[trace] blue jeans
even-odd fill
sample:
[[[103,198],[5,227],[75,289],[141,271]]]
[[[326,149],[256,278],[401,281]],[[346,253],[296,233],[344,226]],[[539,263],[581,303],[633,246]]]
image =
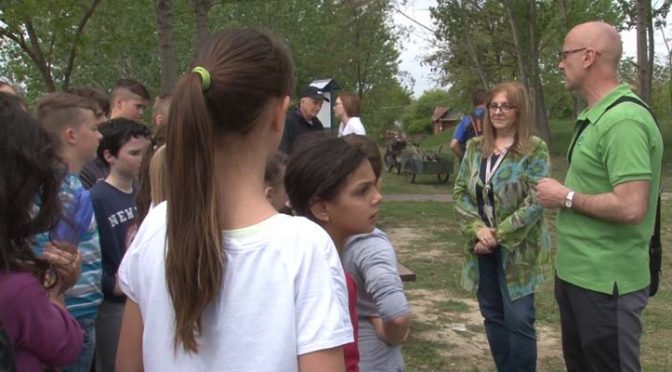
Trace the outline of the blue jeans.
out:
[[[490,255],[479,256],[479,282],[477,296],[481,313],[484,318],[484,323],[491,352],[497,368],[499,372],[510,372],[536,371],[537,348],[536,343],[536,335],[534,326],[535,318],[534,297],[533,293],[511,301],[505,280],[505,274],[502,265],[501,248],[496,248]]]
[[[74,363],[66,367],[60,369],[61,372],[88,372],[90,371],[93,359],[95,347],[95,316],[91,317],[86,317],[76,318],[80,325],[84,334],[83,343],[78,360]]]

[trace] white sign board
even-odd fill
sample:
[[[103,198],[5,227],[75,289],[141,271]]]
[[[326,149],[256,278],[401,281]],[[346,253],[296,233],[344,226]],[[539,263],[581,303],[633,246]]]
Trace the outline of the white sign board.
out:
[[[324,79],[322,80],[315,80],[309,85],[324,91],[323,92],[324,96],[329,100],[329,102],[325,101],[322,106],[317,116],[322,123],[325,129],[330,128],[334,126],[338,127],[338,123],[334,123],[332,126],[332,118],[333,106],[335,97],[332,98],[332,95],[330,90],[325,89],[330,83],[333,80],[329,79]]]

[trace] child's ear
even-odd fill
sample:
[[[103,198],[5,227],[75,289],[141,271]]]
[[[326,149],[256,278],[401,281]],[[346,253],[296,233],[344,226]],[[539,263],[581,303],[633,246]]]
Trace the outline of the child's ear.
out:
[[[64,130],[63,134],[63,138],[64,142],[70,145],[72,145],[76,144],[76,135],[75,131],[72,127],[68,127]]]
[[[264,194],[267,200],[270,202],[272,198],[272,195],[273,187],[269,186],[266,186],[264,189]]]
[[[111,165],[113,162],[115,158],[110,152],[109,150],[104,150],[103,153],[103,157],[107,163]]]
[[[326,224],[326,223],[330,222],[330,218],[328,213],[327,202],[321,199],[316,199],[311,203],[310,207],[310,211],[313,216],[319,221]]]
[[[164,115],[160,114],[157,114],[154,118],[154,123],[157,127],[158,126],[162,124],[164,119]]]

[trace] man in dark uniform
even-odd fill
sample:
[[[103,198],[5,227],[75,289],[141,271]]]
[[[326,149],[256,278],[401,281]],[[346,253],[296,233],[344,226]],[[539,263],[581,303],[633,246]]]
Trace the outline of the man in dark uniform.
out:
[[[292,109],[287,112],[283,137],[279,147],[279,150],[289,154],[295,145],[298,138],[307,133],[317,131],[321,131],[325,128],[317,117],[324,101],[329,101],[324,95],[324,91],[312,86],[310,86],[302,92],[299,104],[299,106]]]

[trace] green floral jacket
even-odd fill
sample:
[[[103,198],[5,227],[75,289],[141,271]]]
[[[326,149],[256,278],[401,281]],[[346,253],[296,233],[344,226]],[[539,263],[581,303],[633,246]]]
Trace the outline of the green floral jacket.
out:
[[[510,152],[505,156],[491,181],[494,194],[497,237],[501,241],[503,264],[507,286],[512,300],[532,293],[536,285],[544,281],[543,274],[550,265],[551,243],[543,218],[544,209],[538,202],[534,187],[539,180],[549,174],[550,163],[547,145],[538,136],[530,139],[529,153],[522,155]],[[465,259],[462,277],[463,286],[469,290],[477,290],[479,273],[477,256],[473,252],[477,230],[485,226],[478,212],[476,186],[484,186],[479,174],[482,157],[480,149],[481,137],[475,137],[467,143],[465,154],[454,188],[454,201],[461,231],[467,239],[464,247]],[[490,203],[483,187],[483,195],[486,205]]]

